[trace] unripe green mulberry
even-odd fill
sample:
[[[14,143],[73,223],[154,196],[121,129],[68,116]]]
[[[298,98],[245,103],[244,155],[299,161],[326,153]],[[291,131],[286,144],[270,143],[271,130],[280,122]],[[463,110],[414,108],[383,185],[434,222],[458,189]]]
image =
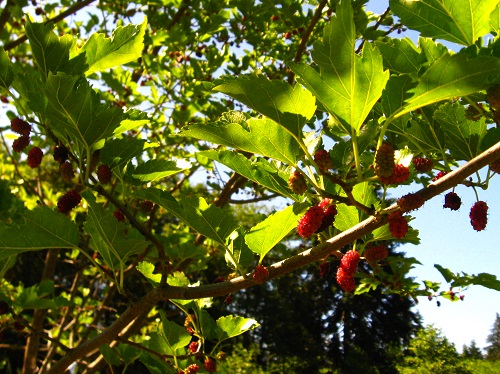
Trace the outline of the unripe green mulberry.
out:
[[[393,174],[393,170],[395,165],[394,156],[394,151],[392,147],[387,144],[382,144],[377,150],[375,157],[375,161],[374,168],[375,174],[379,177],[389,177]]]

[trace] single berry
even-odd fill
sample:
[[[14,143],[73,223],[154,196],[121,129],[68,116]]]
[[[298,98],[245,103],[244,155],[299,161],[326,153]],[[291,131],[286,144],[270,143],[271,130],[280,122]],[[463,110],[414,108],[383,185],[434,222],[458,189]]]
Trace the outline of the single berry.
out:
[[[401,197],[401,198],[397,200],[397,204],[402,212],[406,212],[418,209],[419,208],[424,204],[424,201],[423,196],[417,193],[411,193]]]
[[[333,200],[326,198],[328,199],[324,199],[317,205],[324,209],[324,215],[320,226],[316,231],[316,233],[324,231],[328,229],[333,223],[337,214],[337,210],[336,206],[333,202]],[[333,205],[328,205],[331,204]]]
[[[432,180],[434,182],[440,179],[448,173],[444,171],[439,171],[436,175]]]
[[[112,176],[112,172],[109,166],[105,165],[101,165],[98,167],[97,174],[100,184],[108,184],[111,180]]]
[[[405,237],[408,231],[408,224],[406,220],[402,215],[402,212],[398,210],[393,212],[389,214],[389,229],[391,233],[394,238],[400,239]]]
[[[329,169],[333,169],[333,161],[329,154],[326,150],[319,150],[315,153],[314,158],[314,160],[320,169],[321,173],[327,173]]]
[[[184,374],[194,374],[198,373],[199,369],[199,366],[196,364],[192,364],[188,366],[184,372],[186,373]]]
[[[272,19],[270,20],[274,22],[279,20],[280,18],[278,15],[274,15],[270,18]]]
[[[337,271],[336,279],[341,288],[346,292],[351,292],[355,290],[356,286],[354,279],[355,278],[351,275],[346,274],[344,269],[340,266]]]
[[[197,341],[194,341],[189,344],[188,348],[192,353],[196,353],[198,352],[199,344]]]
[[[29,151],[27,161],[29,166],[34,169],[39,167],[41,163],[43,156],[43,151],[38,147],[34,147]]]
[[[214,283],[220,283],[225,281],[225,277],[220,275],[221,276],[217,276],[213,282]]]
[[[452,210],[459,210],[459,209],[461,205],[462,204],[461,199],[455,192],[450,192],[445,195],[445,202],[443,206],[443,208],[448,208]]]
[[[290,32],[286,32],[284,36],[286,40],[287,39],[291,39],[292,37],[292,33]]]
[[[69,153],[66,147],[62,146],[56,146],[54,149],[53,154],[54,160],[59,162],[61,164],[68,160],[69,158]]]
[[[330,270],[330,263],[328,262],[322,262],[319,267],[320,276],[321,278],[325,278],[328,274]]]
[[[5,104],[8,104],[9,102],[9,100],[7,96],[3,95],[0,96],[0,101]]]
[[[124,222],[125,220],[125,216],[123,212],[119,209],[118,208],[114,211],[113,216],[120,222]]]
[[[387,185],[396,184],[400,184],[406,182],[408,179],[410,174],[409,172],[409,168],[408,168],[401,164],[396,164],[393,169],[393,173],[388,177],[383,177],[379,176],[379,180],[384,184]]]
[[[500,174],[500,159],[497,159],[489,165],[490,170],[498,174]]]
[[[370,246],[365,249],[364,256],[366,260],[369,264],[375,264],[379,261],[383,260],[387,257],[389,252],[387,246],[382,244],[383,245],[374,246]]]
[[[393,174],[393,170],[395,165],[394,156],[394,150],[390,145],[386,144],[382,144],[377,150],[375,156],[374,168],[375,174],[379,177],[389,177]]]
[[[304,238],[308,238],[312,236],[321,226],[324,215],[324,211],[321,207],[317,206],[313,206],[309,208],[302,218],[300,219],[298,224],[297,231],[300,236]]]
[[[9,311],[9,306],[7,302],[3,300],[0,300],[0,315],[3,315],[8,313]]]
[[[13,149],[14,151],[19,153],[20,152],[28,146],[30,142],[30,137],[26,135],[22,135],[22,136],[16,139],[13,143]]]
[[[219,351],[217,354],[217,360],[222,361],[226,359],[227,355],[224,351]]]
[[[265,266],[261,265],[257,265],[254,270],[252,278],[258,283],[261,284],[265,282],[269,275],[268,269]]]
[[[12,131],[24,136],[29,136],[31,131],[31,125],[27,122],[21,119],[16,117],[11,120],[11,127]]]
[[[488,205],[483,201],[477,201],[472,207],[469,215],[471,222],[471,224],[476,231],[481,231],[485,229],[487,222],[487,217]]]
[[[288,184],[290,188],[294,193],[298,194],[302,194],[306,192],[308,188],[307,183],[304,176],[298,171],[295,171],[290,177],[288,180]]]
[[[360,260],[360,255],[357,251],[353,250],[350,250],[343,256],[340,263],[340,267],[344,270],[345,274],[352,276],[354,275],[357,269],[358,263]]]
[[[25,329],[25,325],[24,325],[18,321],[14,321],[14,322],[13,326],[15,330],[19,331],[23,331]]]
[[[416,157],[412,159],[412,162],[414,166],[416,171],[420,173],[425,173],[430,172],[433,168],[434,165],[432,160],[428,158],[420,157]]]
[[[59,170],[62,178],[66,183],[71,183],[74,177],[75,177],[75,173],[72,165],[69,161],[63,162],[65,163],[60,164]]]
[[[496,110],[500,110],[500,85],[490,87],[487,91],[486,100],[489,103],[490,107]]]
[[[210,373],[214,373],[216,370],[216,362],[213,358],[209,357],[207,357],[204,362],[204,366],[206,371]]]
[[[150,201],[146,200],[143,200],[139,205],[139,209],[144,213],[148,213],[152,211],[154,207],[154,203]]]
[[[81,198],[80,194],[76,191],[74,190],[70,190],[64,195],[59,198],[57,205],[59,212],[67,214],[81,202]]]

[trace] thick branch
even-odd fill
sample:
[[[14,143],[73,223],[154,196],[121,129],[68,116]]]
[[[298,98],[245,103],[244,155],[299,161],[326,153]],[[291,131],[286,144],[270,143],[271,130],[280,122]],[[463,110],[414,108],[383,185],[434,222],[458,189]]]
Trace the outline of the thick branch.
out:
[[[220,283],[195,287],[176,287],[167,285],[154,289],[124,312],[121,317],[102,333],[70,352],[57,363],[49,373],[54,374],[58,373],[62,374],[71,363],[104,344],[108,344],[116,338],[124,328],[142,313],[150,308],[158,301],[172,299],[194,299],[219,296],[223,296],[258,284],[250,277],[239,277],[229,281]],[[301,267],[324,258],[365,235],[370,233],[375,229],[387,223],[387,214],[380,214],[368,218],[357,225],[329,239],[328,241],[268,267],[270,280],[295,270]],[[500,142],[495,145],[463,166],[451,172],[432,184],[418,191],[424,198],[428,200],[453,187],[460,183],[469,176],[500,157]],[[395,204],[381,212],[386,213],[397,209],[397,205]]]

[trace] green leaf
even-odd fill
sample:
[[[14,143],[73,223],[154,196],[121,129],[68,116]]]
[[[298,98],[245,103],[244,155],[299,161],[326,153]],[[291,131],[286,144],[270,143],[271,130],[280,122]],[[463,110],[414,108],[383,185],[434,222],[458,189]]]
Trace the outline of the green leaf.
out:
[[[271,81],[261,75],[257,76],[253,75],[236,77],[225,77],[222,82],[216,85],[213,90],[226,94],[243,103],[258,112],[277,122],[293,135],[297,138],[301,137],[303,125],[314,115],[316,109],[315,100],[311,93],[305,90],[299,85],[291,86],[286,82],[278,80]]]
[[[47,207],[37,207],[30,211],[27,211],[22,224],[18,224],[6,225],[0,222],[0,259],[6,258],[27,251],[34,251],[52,248],[78,248],[79,238],[78,228],[75,223],[68,219],[66,216]]]
[[[490,21],[489,19],[490,25],[490,29],[498,35],[500,32],[500,2],[495,8],[490,15]]]
[[[178,173],[184,170],[189,169],[192,165],[188,162],[182,159],[171,161],[159,159],[153,159],[140,164],[134,169],[131,172],[132,177],[139,180],[144,183],[155,181],[162,178]]]
[[[342,1],[337,7],[337,14],[324,29],[323,41],[315,43],[312,55],[314,60],[320,67],[320,74],[311,65],[289,63],[290,69],[301,78],[306,86],[322,104],[330,114],[337,117],[347,133],[352,133],[351,128],[358,132],[372,108],[380,97],[389,77],[389,71],[384,71],[382,57],[377,47],[365,42],[361,56],[355,52],[357,36],[350,1]]]
[[[161,327],[159,330],[160,335],[165,341],[172,353],[171,354],[178,355],[178,351],[183,349],[190,343],[191,337],[190,333],[183,327],[175,323],[168,320],[164,311],[160,311],[161,321]]]
[[[28,16],[25,29],[36,63],[47,78],[50,72],[55,73],[59,71],[63,71],[69,74],[80,75],[87,69],[84,55],[77,56],[70,60],[70,51],[73,47],[74,39],[69,33],[59,38],[53,31],[53,23],[32,23]]]
[[[116,220],[112,213],[105,210],[97,203],[94,196],[89,191],[81,194],[89,205],[88,218],[84,225],[85,232],[91,237],[91,244],[94,249],[99,252],[108,266],[114,270],[120,269],[125,263],[130,256],[143,252],[150,243],[144,240],[136,230],[129,231],[126,225]]]
[[[121,362],[121,360],[119,354],[112,348],[108,345],[101,345],[99,348],[100,353],[101,353],[108,364],[109,365],[111,365],[120,366]]]
[[[490,33],[489,16],[497,4],[497,1],[483,0],[422,0],[418,1],[398,0],[390,0],[390,5],[391,9],[397,16],[401,18],[402,23],[410,28],[418,31],[424,36],[438,39],[442,39],[464,45],[471,45],[479,38]]]
[[[297,162],[304,154],[296,140],[281,126],[274,121],[268,118],[257,119],[253,118],[242,124],[238,123],[218,123],[198,125],[190,125],[184,130],[180,132],[179,136],[188,136],[208,141],[217,144],[222,144],[230,147],[276,159],[291,165],[295,166]]]
[[[50,74],[47,80],[46,94],[48,98],[47,114],[51,120],[49,124],[63,136],[67,134],[73,139],[83,144],[86,149],[90,151],[93,145],[95,145],[99,140],[104,139],[112,135],[115,128],[118,127],[124,116],[122,110],[117,107],[109,107],[101,103],[100,97],[91,87],[87,81],[77,76],[71,76],[64,73],[58,73],[55,75]]]
[[[357,208],[353,206],[348,206],[344,204],[337,204],[337,214],[335,218],[334,225],[339,231],[345,231],[349,229],[359,223],[359,214]]]
[[[468,120],[465,116],[465,110],[463,106],[457,103],[454,104],[446,103],[439,108],[434,114],[434,118],[440,123],[446,138],[446,145],[449,149],[452,156],[459,160],[463,160],[468,161],[481,153],[481,142],[486,134],[486,126],[484,117],[477,121]]]
[[[416,245],[420,244],[420,238],[418,237],[419,231],[414,229],[410,227],[405,237],[400,239],[395,239],[392,235],[387,224],[381,227],[376,229],[371,233],[370,238],[365,242],[388,241],[395,241],[414,244]]]
[[[498,291],[500,291],[500,282],[495,275],[487,273],[481,273],[479,274],[471,277],[471,284],[478,285]]]
[[[247,269],[254,261],[254,256],[252,252],[245,242],[245,238],[244,233],[241,227],[231,235],[231,241],[229,245],[226,249],[225,259],[227,264],[231,269],[236,270],[239,268],[243,270]]]
[[[348,206],[345,204],[337,204],[337,215],[335,219],[334,226],[341,231],[345,231],[356,225],[366,218],[366,214],[353,206]],[[352,193],[354,199],[367,207],[371,207],[373,205],[376,209],[380,204],[376,197],[374,190],[374,186],[369,184],[367,181],[354,186]]]
[[[218,338],[219,342],[239,335],[247,331],[252,330],[260,326],[260,324],[255,320],[250,318],[246,318],[238,316],[229,315],[229,316],[220,317],[217,321],[217,325],[220,329]]]
[[[135,195],[155,203],[166,209],[172,214],[199,233],[224,245],[226,244],[226,239],[238,226],[238,224],[232,215],[225,209],[218,208],[213,205],[209,205],[203,197],[182,197],[178,203],[168,192],[153,188],[136,191]]]
[[[261,260],[266,254],[297,226],[298,218],[306,209],[308,205],[307,203],[302,203],[300,204],[294,204],[282,210],[271,215],[264,220],[253,227],[251,229],[245,236],[245,242],[252,251],[253,252],[259,255]]]
[[[14,74],[12,68],[12,64],[9,56],[7,52],[2,48],[0,48],[0,86],[5,88],[9,88],[12,83],[14,79]]]
[[[434,266],[441,274],[445,279],[449,284],[452,280],[456,278],[455,274],[448,269],[438,264],[435,264]]]
[[[3,279],[7,271],[14,266],[17,257],[18,256],[14,255],[13,256],[5,257],[0,257],[0,279]]]
[[[144,277],[154,285],[159,285],[159,284],[161,280],[161,274],[154,274],[155,269],[155,265],[151,263],[143,261],[144,262],[139,262],[136,267],[139,272],[144,275]]]
[[[54,284],[52,280],[45,280],[40,283],[30,287],[24,288],[21,286],[18,288],[20,291],[13,304],[13,306],[21,310],[32,309],[50,309],[65,306],[75,305],[74,304],[61,296],[53,298],[54,288]]]
[[[392,74],[417,74],[423,64],[427,62],[425,55],[414,44],[411,39],[407,38],[401,39],[391,39],[388,41],[382,42],[378,41],[374,43],[378,47],[383,57],[384,67],[390,69]]]
[[[134,138],[122,138],[118,139],[114,138],[107,141],[104,146],[100,151],[99,157],[101,162],[111,167],[111,168],[118,167],[120,168],[124,166],[132,159],[139,156],[143,153],[144,147],[146,140]]]
[[[460,53],[453,55],[444,55],[433,63],[427,71],[419,78],[417,86],[409,92],[414,94],[407,100],[405,105],[395,113],[394,118],[399,117],[404,114],[430,104],[459,96],[466,96],[487,88],[500,80],[500,59],[488,56],[481,56],[470,58],[465,53]]]
[[[141,25],[133,25],[121,26],[114,30],[111,38],[106,37],[103,33],[94,33],[80,50],[79,53],[85,55],[89,68],[86,73],[87,76],[97,71],[105,70],[117,66],[122,65],[141,57],[144,48],[143,41],[147,24],[147,19],[145,18]]]
[[[260,158],[255,161],[251,161],[242,154],[231,151],[204,151],[197,153],[218,162],[228,167],[246,178],[282,195],[298,202],[298,196],[291,191],[286,181],[278,168],[265,159]]]

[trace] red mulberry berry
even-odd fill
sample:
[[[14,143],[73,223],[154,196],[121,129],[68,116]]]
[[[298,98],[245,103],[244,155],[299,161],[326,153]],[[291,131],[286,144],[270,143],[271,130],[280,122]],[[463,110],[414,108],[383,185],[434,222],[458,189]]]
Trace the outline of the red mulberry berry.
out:
[[[382,144],[377,150],[375,157],[374,168],[375,174],[379,177],[389,177],[393,174],[393,170],[395,165],[394,156],[394,150],[390,145],[386,144]]]
[[[114,211],[113,216],[120,222],[124,222],[125,220],[125,216],[123,212],[119,209],[118,208]]]
[[[112,172],[109,166],[105,165],[101,165],[98,167],[97,174],[100,184],[108,184],[111,180],[112,176]]]
[[[204,362],[204,366],[206,371],[210,373],[214,373],[216,370],[216,362],[213,358],[209,357],[207,357]]]
[[[143,213],[148,213],[152,211],[154,207],[154,203],[150,201],[146,200],[145,200],[140,203],[139,208]]]
[[[340,267],[344,270],[345,274],[353,276],[355,273],[357,269],[358,263],[360,260],[360,255],[357,251],[353,250],[350,250],[343,256],[340,263]]]
[[[73,167],[69,161],[60,164],[59,170],[62,178],[66,183],[71,183],[74,177],[75,177],[75,173]]]
[[[383,184],[387,185],[396,184],[400,184],[406,182],[408,179],[410,174],[409,172],[409,168],[408,168],[401,164],[398,164],[394,166],[392,175],[388,177],[380,177],[379,175],[379,179]]]
[[[15,118],[11,120],[11,127],[12,131],[24,136],[29,136],[31,131],[31,125],[27,122],[19,118]]]
[[[498,174],[500,174],[500,159],[498,159],[489,165],[490,170]]]
[[[336,279],[341,288],[346,292],[351,292],[355,290],[356,286],[354,279],[355,278],[351,275],[346,274],[344,269],[340,266],[337,271]]]
[[[265,282],[269,275],[268,269],[265,266],[261,265],[257,265],[254,270],[252,278],[258,283],[261,284]]]
[[[15,140],[13,143],[13,149],[14,151],[19,153],[20,152],[28,146],[30,142],[30,137],[26,135],[23,135]]]
[[[424,200],[422,196],[420,194],[416,193],[412,193],[405,195],[397,200],[397,204],[402,212],[406,212],[418,209],[419,208],[424,204]]]
[[[291,190],[296,194],[302,194],[306,192],[308,188],[307,185],[306,181],[304,177],[299,171],[295,171],[292,175],[288,180],[288,184]]]
[[[312,236],[321,226],[324,215],[324,211],[321,207],[317,206],[312,206],[304,215],[299,221],[297,231],[300,236],[304,238],[308,238]]]
[[[450,192],[445,195],[445,202],[443,206],[443,208],[448,208],[452,210],[459,210],[459,209],[461,205],[462,204],[461,199],[455,192]]]
[[[333,223],[337,214],[337,210],[336,206],[331,199],[327,198],[321,201],[321,202],[317,205],[323,209],[324,213],[320,227],[316,230],[316,234],[317,233],[327,230]]]
[[[398,210],[389,214],[389,229],[391,233],[394,238],[400,239],[405,237],[408,231],[408,224],[406,220],[402,215],[402,212]]]
[[[496,110],[500,110],[500,86],[496,84],[496,86],[491,87],[487,90],[486,101],[489,103],[490,107]]]
[[[54,149],[53,156],[55,161],[57,161],[61,164],[68,160],[69,158],[69,153],[66,147],[62,146],[56,146]]]
[[[320,169],[321,173],[327,173],[328,171],[329,170],[333,168],[333,161],[330,156],[328,152],[325,150],[319,150],[315,153],[314,158],[314,160]]]
[[[66,193],[66,194],[59,198],[57,205],[59,212],[67,214],[81,202],[81,198],[80,194],[76,191],[75,190],[71,190]]]
[[[433,168],[434,165],[432,160],[427,158],[421,157],[414,157],[412,161],[416,171],[420,173],[425,173],[430,172]]]
[[[448,173],[444,171],[439,171],[436,175],[432,180],[434,182],[440,179]]]
[[[29,151],[27,161],[29,166],[34,169],[39,167],[41,163],[43,156],[43,151],[38,147],[34,147]]]
[[[199,343],[196,341],[194,341],[189,344],[188,349],[193,353],[197,353],[199,347]]]
[[[364,253],[364,256],[366,260],[369,264],[376,264],[377,262],[387,258],[389,252],[387,246],[382,244],[383,245],[373,246],[367,247]]]
[[[481,231],[485,229],[487,222],[487,214],[488,208],[487,204],[483,201],[477,201],[472,207],[469,215],[471,222],[471,224],[476,231]]]
[[[184,372],[186,373],[184,374],[197,374],[199,370],[199,366],[196,364],[192,364],[188,366]]]

